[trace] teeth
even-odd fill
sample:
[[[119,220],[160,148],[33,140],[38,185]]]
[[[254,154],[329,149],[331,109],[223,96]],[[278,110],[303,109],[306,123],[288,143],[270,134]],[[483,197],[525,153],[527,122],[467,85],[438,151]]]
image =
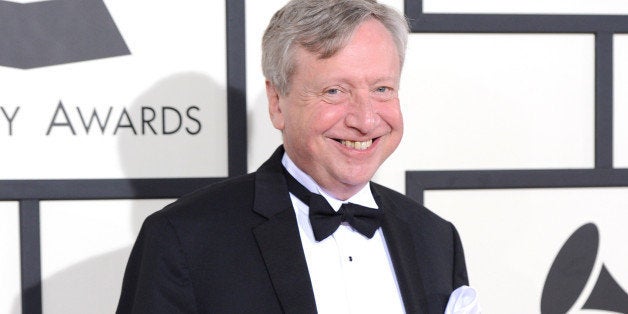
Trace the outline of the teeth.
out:
[[[356,141],[342,140],[341,143],[344,146],[360,150],[364,150],[370,147],[373,141],[373,140],[364,141],[362,142]]]

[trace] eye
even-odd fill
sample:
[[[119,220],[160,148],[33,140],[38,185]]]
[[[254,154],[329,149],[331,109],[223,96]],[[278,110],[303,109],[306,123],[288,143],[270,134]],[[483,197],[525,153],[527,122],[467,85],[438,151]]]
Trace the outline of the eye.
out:
[[[328,95],[336,95],[340,93],[341,92],[340,89],[336,88],[331,88],[325,91],[327,92],[324,92]]]
[[[322,100],[328,103],[333,104],[338,104],[344,102],[347,98],[350,93],[351,92],[341,86],[335,86],[330,86],[324,89],[323,90],[322,96]]]
[[[376,87],[373,91],[373,98],[379,101],[387,101],[392,99],[396,97],[396,93],[395,89],[388,86],[378,86],[380,87]]]

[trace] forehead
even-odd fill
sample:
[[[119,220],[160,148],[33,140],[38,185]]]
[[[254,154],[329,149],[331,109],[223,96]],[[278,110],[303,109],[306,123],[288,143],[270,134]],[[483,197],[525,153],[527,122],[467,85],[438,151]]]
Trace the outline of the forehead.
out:
[[[311,52],[302,47],[296,47],[293,54],[295,63],[293,76],[312,75],[322,76],[343,73],[348,76],[354,75],[371,76],[385,76],[399,79],[400,71],[400,63],[398,51],[391,34],[385,26],[375,19],[369,19],[360,24],[343,47],[330,57],[322,58],[319,54]]]

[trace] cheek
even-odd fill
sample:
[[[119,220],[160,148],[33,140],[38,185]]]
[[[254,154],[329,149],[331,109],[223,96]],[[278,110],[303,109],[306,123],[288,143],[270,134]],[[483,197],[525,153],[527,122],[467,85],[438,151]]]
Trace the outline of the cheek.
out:
[[[309,116],[308,121],[309,126],[304,126],[310,128],[314,130],[318,133],[323,133],[333,128],[338,126],[342,126],[343,122],[344,112],[344,107],[340,105],[334,105],[320,104],[317,110],[311,111]]]
[[[404,127],[404,121],[403,116],[401,111],[399,110],[397,114],[396,120],[397,126],[398,130],[403,133]]]
[[[379,114],[383,121],[390,126],[392,130],[397,131],[403,131],[403,117],[398,103],[394,104],[384,104],[379,111]]]

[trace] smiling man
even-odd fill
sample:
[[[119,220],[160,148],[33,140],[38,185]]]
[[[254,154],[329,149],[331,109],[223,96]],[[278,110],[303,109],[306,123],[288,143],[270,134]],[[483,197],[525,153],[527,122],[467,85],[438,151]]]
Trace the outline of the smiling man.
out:
[[[118,313],[442,313],[453,290],[468,283],[462,247],[454,226],[403,195],[369,181],[377,170],[398,145],[404,131],[398,96],[399,83],[407,36],[407,22],[399,13],[374,1],[362,0],[293,0],[275,14],[264,35],[262,61],[271,120],[275,128],[282,132],[283,144],[256,172],[211,186],[186,196],[146,219],[131,255],[125,275]]]

